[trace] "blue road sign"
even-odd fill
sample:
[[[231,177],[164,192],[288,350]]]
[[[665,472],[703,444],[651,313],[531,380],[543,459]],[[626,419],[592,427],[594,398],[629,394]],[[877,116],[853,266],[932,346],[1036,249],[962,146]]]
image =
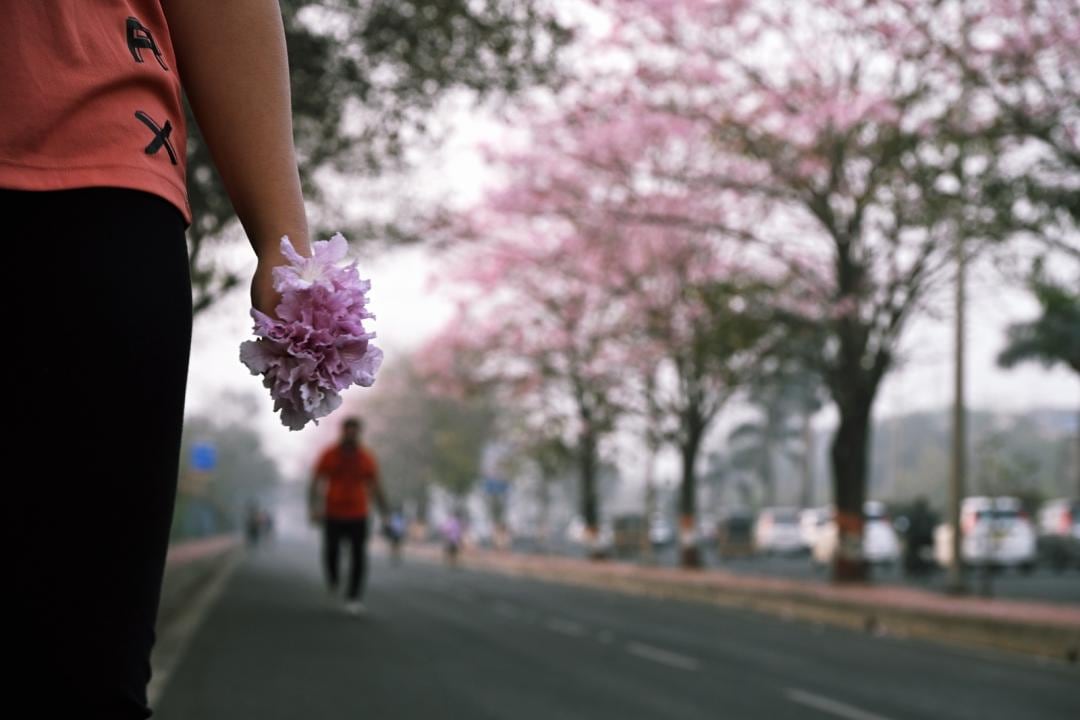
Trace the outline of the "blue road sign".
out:
[[[203,442],[194,445],[191,452],[191,456],[192,468],[197,471],[208,472],[214,469],[216,465],[216,449],[212,444]]]
[[[505,480],[494,478],[485,478],[483,481],[483,489],[485,493],[494,496],[500,496],[505,495],[509,487],[509,483]]]

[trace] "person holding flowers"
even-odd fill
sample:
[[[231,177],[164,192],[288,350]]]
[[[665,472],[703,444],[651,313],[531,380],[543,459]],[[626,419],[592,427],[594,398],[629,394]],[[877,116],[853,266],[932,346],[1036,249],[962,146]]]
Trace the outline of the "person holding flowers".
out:
[[[192,221],[185,183],[186,130],[181,95],[185,93],[257,260],[249,291],[259,347],[248,354],[293,428],[330,411],[345,380],[371,383],[378,358],[361,326],[365,285],[328,267],[340,254],[314,262],[293,140],[287,51],[279,6],[272,0],[88,0],[77,2],[6,1],[0,28],[0,214],[9,277],[12,409],[10,443],[16,453],[34,451],[33,470],[10,488],[6,544],[9,555],[5,639],[9,662],[8,705],[51,717],[149,718],[150,657],[177,480],[192,322],[192,300],[185,230]],[[308,345],[296,335],[301,325],[318,334]],[[309,260],[319,277],[302,277]],[[274,374],[292,371],[296,384]]]

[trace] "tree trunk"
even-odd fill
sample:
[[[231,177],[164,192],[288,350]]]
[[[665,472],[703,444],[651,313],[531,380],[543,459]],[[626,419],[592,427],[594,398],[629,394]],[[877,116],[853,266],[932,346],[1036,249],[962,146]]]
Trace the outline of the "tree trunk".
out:
[[[800,496],[800,506],[804,508],[811,507],[814,503],[814,479],[813,475],[814,455],[814,445],[813,432],[810,412],[802,414],[802,437],[803,441],[802,472]]]
[[[583,433],[580,439],[579,457],[581,478],[581,510],[586,532],[587,551],[590,557],[594,559],[600,558],[603,554],[599,544],[599,512],[596,485],[597,460],[596,455],[596,440],[591,433]]]
[[[494,524],[494,534],[493,541],[495,549],[501,551],[508,550],[510,546],[510,537],[506,522],[506,503],[504,497],[494,496],[491,499],[489,508]]]
[[[652,545],[651,530],[651,523],[656,511],[655,463],[657,452],[656,443],[648,441],[645,478],[645,490],[643,514],[644,518],[641,542],[642,559],[648,564],[654,564],[656,560]]]
[[[762,460],[762,477],[764,488],[764,505],[767,507],[775,506],[777,494],[776,489],[776,480],[773,465],[773,453],[772,430],[770,426],[766,425],[762,448],[763,453]]]
[[[686,429],[686,435],[680,449],[682,456],[682,478],[679,501],[680,525],[679,529],[680,563],[685,568],[700,568],[702,564],[697,536],[696,515],[696,464],[704,429],[700,424],[696,424]]]
[[[831,450],[834,480],[834,495],[839,539],[837,552],[833,562],[832,577],[834,582],[864,581],[868,574],[862,551],[863,521],[863,508],[866,492],[867,453],[870,439],[870,409],[874,394],[868,393],[869,397],[856,397],[839,406],[840,422]]]
[[[552,479],[544,473],[541,477],[539,492],[538,543],[538,547],[541,551],[546,553],[549,548],[549,543],[550,531],[549,526],[550,522],[551,486]]]

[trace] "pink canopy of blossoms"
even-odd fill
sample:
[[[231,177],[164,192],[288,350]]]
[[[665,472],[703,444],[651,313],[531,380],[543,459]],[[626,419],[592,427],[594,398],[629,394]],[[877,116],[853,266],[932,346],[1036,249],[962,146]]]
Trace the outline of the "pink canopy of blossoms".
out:
[[[348,250],[347,240],[340,234],[336,234],[328,241],[314,242],[312,257],[305,257],[296,252],[287,236],[281,239],[282,253],[290,262],[273,270],[274,287],[282,295],[281,302],[275,309],[278,317],[273,318],[253,308],[251,312],[256,338],[240,344],[240,360],[254,375],[263,375],[263,385],[269,389],[283,424],[292,430],[300,430],[309,422],[326,416],[342,404],[340,392],[355,384],[366,387],[372,385],[383,357],[382,351],[369,342],[376,336],[364,328],[363,321],[375,317],[367,310],[367,296],[371,282],[359,278],[355,262],[342,266]]]

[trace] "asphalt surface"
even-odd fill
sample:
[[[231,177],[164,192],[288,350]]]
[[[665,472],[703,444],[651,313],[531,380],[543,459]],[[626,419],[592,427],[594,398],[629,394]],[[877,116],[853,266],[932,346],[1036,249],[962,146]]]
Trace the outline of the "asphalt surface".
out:
[[[541,583],[417,562],[392,567],[385,559],[374,559],[366,600],[370,613],[364,618],[347,617],[321,586],[315,543],[298,541],[259,549],[245,557],[190,638],[182,658],[169,672],[155,716],[162,720],[235,718],[335,720],[349,718],[509,718],[525,720],[635,718],[775,718],[873,720],[911,718],[1075,718],[1080,707],[1080,667],[839,630],[698,605]]]

